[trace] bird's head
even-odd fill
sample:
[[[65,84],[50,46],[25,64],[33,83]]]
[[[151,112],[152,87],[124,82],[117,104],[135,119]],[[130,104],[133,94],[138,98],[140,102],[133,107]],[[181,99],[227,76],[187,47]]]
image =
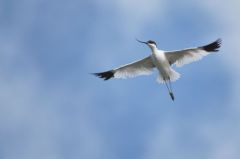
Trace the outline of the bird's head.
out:
[[[156,48],[157,46],[156,42],[152,40],[148,40],[147,42],[141,41],[137,39],[136,39],[138,42],[143,43],[147,45],[152,49]]]

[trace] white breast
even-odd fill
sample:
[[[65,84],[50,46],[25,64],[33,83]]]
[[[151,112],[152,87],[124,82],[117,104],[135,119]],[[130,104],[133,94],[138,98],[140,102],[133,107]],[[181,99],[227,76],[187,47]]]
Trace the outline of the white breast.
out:
[[[166,57],[165,56],[164,52],[159,50],[153,53],[154,63],[156,67],[157,67],[160,72],[162,72],[168,70],[170,67],[170,65]]]
[[[152,56],[153,58],[153,62],[156,67],[159,71],[160,75],[158,79],[158,81],[162,83],[164,80],[165,79],[169,79],[169,78],[171,79],[172,74],[174,74],[173,70],[172,70],[170,65],[163,51],[158,50],[154,52],[153,52]]]

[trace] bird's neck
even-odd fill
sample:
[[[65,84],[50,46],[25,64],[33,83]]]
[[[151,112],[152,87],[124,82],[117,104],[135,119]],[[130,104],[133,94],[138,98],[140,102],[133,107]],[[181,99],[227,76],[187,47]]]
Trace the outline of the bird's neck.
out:
[[[152,52],[152,54],[156,54],[158,51],[157,47],[150,47],[150,48]]]

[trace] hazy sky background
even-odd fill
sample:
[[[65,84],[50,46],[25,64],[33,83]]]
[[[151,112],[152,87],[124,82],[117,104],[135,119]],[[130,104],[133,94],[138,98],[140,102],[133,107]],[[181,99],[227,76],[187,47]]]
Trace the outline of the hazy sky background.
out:
[[[0,159],[156,159],[168,159],[172,158],[183,159],[240,159],[240,83],[240,51],[239,47],[240,37],[240,0],[216,1],[204,0],[200,1],[138,0],[91,0],[87,1],[79,0],[0,0]],[[172,102],[164,85],[160,85],[156,83],[157,74],[126,80],[111,80],[106,82],[96,78],[89,73],[107,70],[118,66],[147,56],[150,52],[149,48],[135,41],[136,37],[142,40],[154,40],[158,43],[158,47],[165,50],[179,49],[207,44],[219,38],[223,38],[223,44],[220,52],[209,56],[198,62],[175,69],[183,75],[178,81],[173,84],[176,100]]]

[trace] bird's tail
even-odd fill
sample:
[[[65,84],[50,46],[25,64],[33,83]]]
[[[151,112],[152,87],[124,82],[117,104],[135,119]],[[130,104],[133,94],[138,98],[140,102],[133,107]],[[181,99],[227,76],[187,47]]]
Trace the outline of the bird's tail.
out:
[[[172,82],[173,82],[179,79],[181,75],[179,75],[181,74],[177,72],[171,68],[165,76],[165,77],[160,74],[159,75],[157,79],[157,82],[162,84],[165,83],[166,79],[168,79]]]

